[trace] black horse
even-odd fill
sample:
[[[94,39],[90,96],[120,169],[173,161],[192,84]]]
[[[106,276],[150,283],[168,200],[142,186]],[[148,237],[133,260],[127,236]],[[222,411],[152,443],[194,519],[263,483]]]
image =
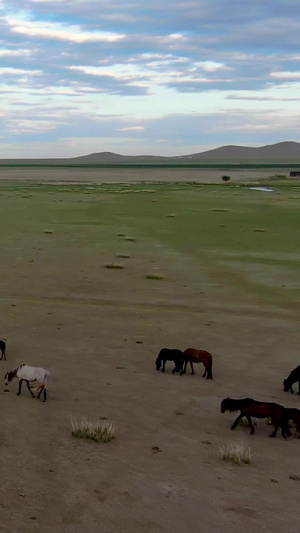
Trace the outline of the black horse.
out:
[[[160,370],[160,367],[162,372],[165,372],[165,367],[166,361],[173,361],[176,365],[171,373],[180,372],[181,375],[185,359],[185,355],[182,351],[177,349],[162,348],[155,362],[156,370]]]
[[[1,340],[0,341],[0,350],[2,354],[2,355],[0,359],[0,360],[5,359],[6,361],[6,345],[5,341]]]
[[[232,412],[240,410],[240,414],[236,419],[230,428],[234,430],[240,420],[245,416],[247,419],[251,429],[250,434],[255,432],[251,419],[251,417],[264,418],[270,417],[275,428],[270,437],[275,437],[280,426],[283,439],[290,435],[287,419],[283,416],[285,410],[283,406],[275,403],[264,402],[256,401],[251,398],[237,399],[226,398],[221,403],[221,414],[228,410]]]
[[[287,378],[283,380],[284,390],[286,392],[290,391],[292,393],[294,392],[292,386],[294,383],[298,381],[298,384],[299,390],[297,394],[300,395],[300,365],[293,370],[291,372]]]

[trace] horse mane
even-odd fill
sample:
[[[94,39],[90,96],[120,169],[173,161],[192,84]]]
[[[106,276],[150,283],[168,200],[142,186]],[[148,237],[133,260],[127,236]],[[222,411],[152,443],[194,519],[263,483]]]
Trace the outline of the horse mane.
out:
[[[14,368],[9,372],[9,374],[12,373],[14,375],[16,375],[17,371],[22,367],[26,365],[25,364],[26,363],[21,364]]]

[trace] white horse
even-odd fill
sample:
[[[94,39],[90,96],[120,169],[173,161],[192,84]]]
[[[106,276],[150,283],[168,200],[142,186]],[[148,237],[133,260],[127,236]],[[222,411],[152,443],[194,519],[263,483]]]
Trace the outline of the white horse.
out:
[[[19,389],[17,395],[19,396],[21,393],[22,385],[23,381],[26,381],[28,389],[32,397],[35,397],[31,389],[30,384],[35,382],[38,385],[32,389],[35,390],[39,390],[37,398],[39,399],[42,392],[44,396],[44,401],[47,401],[46,386],[50,379],[51,375],[49,371],[39,367],[30,366],[25,364],[21,364],[9,372],[6,373],[4,380],[6,386],[10,382],[15,378],[18,378],[19,382]]]

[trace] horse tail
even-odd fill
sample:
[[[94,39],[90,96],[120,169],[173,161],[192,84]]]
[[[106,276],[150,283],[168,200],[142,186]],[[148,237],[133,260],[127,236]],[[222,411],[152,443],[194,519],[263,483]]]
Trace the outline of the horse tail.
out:
[[[51,377],[51,373],[47,370],[46,372],[45,370],[45,374],[43,382],[45,386],[48,382],[49,382]]]

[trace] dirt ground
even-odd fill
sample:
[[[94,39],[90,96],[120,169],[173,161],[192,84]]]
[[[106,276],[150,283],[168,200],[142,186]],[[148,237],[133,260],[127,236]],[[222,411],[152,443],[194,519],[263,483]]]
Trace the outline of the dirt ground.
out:
[[[300,396],[283,393],[282,380],[299,362],[299,306],[252,305],[224,297],[211,280],[208,266],[196,262],[188,255],[162,245],[153,240],[128,242],[134,266],[119,271],[102,268],[106,259],[121,249],[109,235],[107,241],[99,242],[97,230],[91,225],[87,241],[85,229],[74,231],[71,214],[61,234],[44,232],[48,227],[43,219],[31,221],[35,204],[18,193],[4,191],[0,196],[3,229],[1,242],[0,285],[1,331],[7,342],[7,361],[1,361],[2,374],[21,363],[43,366],[52,373],[47,403],[31,399],[25,386],[20,398],[16,396],[17,382],[12,382],[9,393],[0,392],[2,405],[0,506],[2,527],[8,533],[99,533],[182,533],[299,532],[299,508],[300,472],[298,439],[270,439],[271,427],[263,420],[258,421],[253,437],[247,428],[238,426],[233,433],[229,427],[238,414],[220,412],[220,402],[224,397],[242,398],[248,396],[300,408]],[[213,355],[213,381],[202,379],[203,365],[195,365],[196,375],[171,375],[172,364],[168,362],[166,373],[156,372],[154,362],[161,347],[185,349],[190,346],[209,350]],[[116,424],[116,439],[107,445],[72,437],[70,418],[80,416],[107,417]],[[219,445],[242,442],[251,446],[254,456],[251,465],[238,466],[219,458]],[[153,268],[164,272],[165,280],[147,280],[143,274]]]
[[[212,169],[190,168],[171,168],[167,169],[161,168],[128,168],[92,168],[68,167],[64,168],[38,167],[6,167],[0,165],[0,183],[5,181],[33,183],[97,183],[158,182],[162,181],[181,182],[188,182],[195,181],[203,183],[220,183],[222,175],[226,174],[230,176],[232,182],[249,182],[267,178],[276,174],[289,176],[289,168],[269,169],[265,170],[259,169]]]

